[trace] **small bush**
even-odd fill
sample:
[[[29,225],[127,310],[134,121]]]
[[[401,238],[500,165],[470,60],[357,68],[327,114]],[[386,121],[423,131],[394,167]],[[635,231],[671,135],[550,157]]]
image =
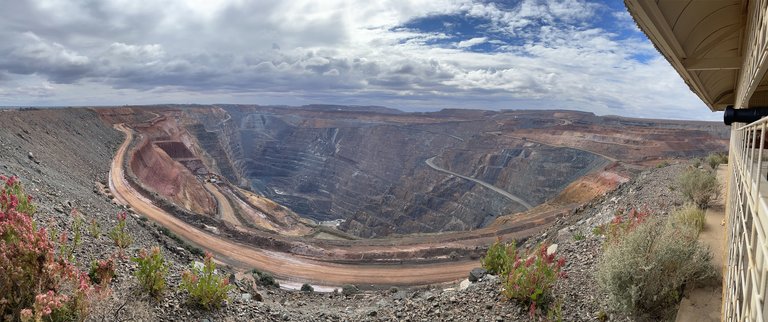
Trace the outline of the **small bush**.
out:
[[[673,213],[672,217],[675,224],[687,226],[692,228],[698,233],[702,231],[704,227],[705,223],[705,211],[700,209],[693,205],[689,204]]]
[[[728,155],[724,153],[714,153],[707,156],[706,161],[709,166],[713,169],[715,169],[721,164],[727,164],[728,162]]]
[[[200,248],[192,246],[188,247],[190,248],[186,248],[190,251],[190,253],[196,256],[201,257],[205,256],[205,252]]]
[[[301,286],[301,290],[302,292],[306,292],[310,293],[314,292],[314,288],[309,284],[306,283]]]
[[[32,218],[35,207],[16,178],[0,176],[0,320],[40,321],[44,319],[53,321],[72,320],[84,320],[88,315],[89,297],[92,289],[86,274],[82,273],[64,256],[56,256],[55,247],[44,228],[40,228]]]
[[[699,159],[695,159],[693,165],[693,167],[698,168],[701,166],[701,160]]]
[[[513,256],[514,261],[510,271],[508,277],[502,280],[503,288],[502,292],[507,298],[517,300],[529,306],[529,313],[533,318],[537,307],[547,308],[552,300],[551,290],[559,278],[565,276],[561,269],[565,262],[564,258],[555,259],[555,254],[547,254],[548,244],[542,244],[539,249],[527,254],[523,257],[516,252]]]
[[[346,284],[342,286],[342,293],[343,295],[348,296],[353,295],[359,292],[358,286],[350,284]]]
[[[506,275],[510,270],[513,263],[513,257],[516,250],[514,242],[507,244],[502,243],[498,240],[490,246],[485,256],[481,260],[482,267],[487,270],[490,274],[502,276]]]
[[[115,263],[112,257],[104,260],[94,260],[91,264],[90,269],[88,275],[92,283],[98,284],[103,289],[109,286],[112,280],[116,275],[115,270]]]
[[[681,288],[684,284],[708,278],[716,273],[709,262],[710,256],[708,250],[698,242],[696,232],[691,227],[670,225],[657,218],[653,218],[631,229],[611,243],[606,243],[601,261],[598,265],[597,277],[600,288],[608,295],[611,305],[617,309],[632,314],[648,313],[660,319],[669,313],[668,309],[677,303],[681,295]]]
[[[279,284],[271,274],[266,272],[258,272],[254,274],[254,275],[259,285],[267,287],[272,287],[279,288],[280,286]]]
[[[73,239],[71,243],[69,243],[67,233],[65,232],[60,235],[59,245],[60,253],[70,261],[75,261],[74,254],[79,247],[82,243],[82,229],[84,225],[84,222],[80,214],[74,207],[70,213],[73,219]]]
[[[120,248],[121,252],[126,248],[132,244],[133,240],[126,230],[126,222],[127,214],[124,212],[119,212],[117,216],[118,224],[110,231],[109,236],[114,242],[117,247]]]
[[[666,167],[670,165],[668,161],[664,160],[666,161],[661,162],[656,165],[656,168],[662,168]]]
[[[168,266],[158,247],[153,247],[150,254],[144,249],[140,250],[139,256],[130,259],[138,264],[138,269],[134,274],[137,278],[141,287],[152,296],[156,298],[160,296],[166,285],[165,277],[168,270]]]
[[[585,235],[581,232],[576,232],[575,234],[574,232],[573,239],[576,241],[580,241],[585,239]]]
[[[687,201],[692,203],[701,209],[706,209],[713,198],[717,198],[720,191],[720,186],[714,174],[709,171],[705,171],[693,168],[690,168],[681,175],[678,180],[679,190],[683,196]]]
[[[609,242],[617,242],[621,238],[644,222],[648,219],[648,213],[643,211],[638,211],[633,208],[629,212],[625,219],[621,213],[619,213],[615,216],[612,221],[604,225],[602,229],[603,233]]]
[[[206,254],[204,264],[202,268],[198,268],[193,265],[192,270],[184,272],[182,276],[181,288],[187,291],[189,295],[189,300],[191,304],[200,306],[208,310],[220,307],[223,302],[227,299],[227,293],[232,287],[226,278],[216,273],[216,269],[211,254]]]
[[[96,218],[92,219],[88,227],[88,231],[92,238],[99,238],[101,235],[101,228],[99,224],[95,219]]]

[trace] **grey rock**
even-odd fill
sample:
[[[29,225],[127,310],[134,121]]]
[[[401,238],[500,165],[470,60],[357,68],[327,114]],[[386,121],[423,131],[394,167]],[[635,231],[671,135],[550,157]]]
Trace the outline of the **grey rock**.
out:
[[[475,268],[470,271],[469,276],[469,281],[474,283],[478,281],[484,277],[487,273],[487,270],[483,268]]]

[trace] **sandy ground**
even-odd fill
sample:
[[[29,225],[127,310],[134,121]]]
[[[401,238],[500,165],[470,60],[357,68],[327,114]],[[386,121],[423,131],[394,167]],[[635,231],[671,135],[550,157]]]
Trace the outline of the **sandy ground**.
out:
[[[118,201],[126,203],[148,218],[166,227],[181,237],[210,251],[219,260],[233,266],[245,269],[254,268],[269,271],[282,278],[318,283],[322,285],[360,284],[395,285],[415,285],[434,284],[459,280],[465,277],[472,268],[478,266],[478,261],[462,261],[432,264],[410,265],[377,265],[328,263],[283,253],[264,250],[218,237],[186,223],[162,210],[138,195],[125,181],[122,166],[126,150],[133,137],[132,131],[121,124],[114,126],[126,134],[126,140],[119,148],[112,162],[110,173],[110,188]]]
[[[693,289],[687,289],[678,311],[676,322],[713,322],[721,320],[722,291],[722,279],[718,282],[710,285],[703,285]],[[723,271],[726,253],[724,241],[726,233],[724,223],[725,216],[724,201],[726,195],[727,165],[722,165],[718,168],[717,176],[722,185],[723,190],[718,201],[707,210],[705,226],[699,236],[700,241],[707,245],[712,253],[712,264],[719,271]]]

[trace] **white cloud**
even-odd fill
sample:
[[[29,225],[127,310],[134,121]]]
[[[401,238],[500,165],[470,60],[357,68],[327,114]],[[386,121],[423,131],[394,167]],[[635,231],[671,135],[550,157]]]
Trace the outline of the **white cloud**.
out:
[[[475,37],[477,38],[472,38],[464,41],[460,41],[457,45],[457,47],[462,48],[466,48],[482,44],[488,41],[488,37]]]
[[[50,95],[50,102],[92,104],[171,102],[175,99],[225,102],[299,104],[312,102],[387,105],[403,108],[468,107],[506,108],[551,107],[580,109],[605,114],[624,114],[632,116],[654,116],[669,112],[689,115],[688,110],[704,112],[703,106],[650,44],[639,38],[621,38],[619,30],[605,30],[591,24],[598,14],[606,14],[602,4],[583,0],[524,0],[514,5],[466,0],[400,0],[360,2],[351,0],[258,2],[237,0],[217,1],[193,1],[175,0],[162,4],[146,0],[118,0],[91,2],[39,0],[0,2],[0,11],[18,13],[0,22],[0,71],[2,82],[31,88],[48,81],[55,88],[36,92]],[[446,29],[439,32],[400,28],[404,23],[417,18],[438,15],[468,16],[489,21],[483,28],[487,34],[453,34]],[[625,28],[636,28],[624,11],[609,13]],[[471,47],[486,43],[500,48],[494,52],[466,51]],[[6,90],[0,93],[0,104],[19,101]],[[39,95],[29,102],[46,103]],[[637,54],[648,58],[639,62]]]

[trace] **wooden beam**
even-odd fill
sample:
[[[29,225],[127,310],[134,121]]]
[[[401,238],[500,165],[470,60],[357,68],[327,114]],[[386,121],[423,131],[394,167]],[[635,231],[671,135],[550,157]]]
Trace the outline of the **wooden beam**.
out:
[[[727,57],[723,58],[692,58],[682,59],[683,66],[690,71],[717,70],[733,70],[740,69],[742,64],[742,57]]]

